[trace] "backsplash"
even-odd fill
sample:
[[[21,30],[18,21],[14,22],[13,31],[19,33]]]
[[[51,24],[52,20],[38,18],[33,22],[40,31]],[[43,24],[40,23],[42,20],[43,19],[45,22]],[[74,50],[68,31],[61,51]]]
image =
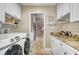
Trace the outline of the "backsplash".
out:
[[[77,23],[69,23],[65,24],[62,26],[62,30],[68,31],[67,30],[72,32],[73,33],[79,33],[79,23],[75,22]]]
[[[61,23],[56,25],[55,31],[58,31],[56,32],[61,31],[63,31],[61,30],[66,31],[70,31],[74,34],[79,34],[79,22],[75,22],[71,23]]]

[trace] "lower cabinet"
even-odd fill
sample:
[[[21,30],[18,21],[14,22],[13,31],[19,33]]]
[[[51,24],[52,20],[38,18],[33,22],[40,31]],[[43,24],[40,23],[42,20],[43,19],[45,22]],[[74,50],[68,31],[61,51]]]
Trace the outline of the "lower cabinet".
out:
[[[74,55],[79,55],[79,51],[78,51],[75,49],[71,48],[70,51],[71,49],[71,54]]]
[[[59,41],[57,39],[53,38],[52,43],[52,48],[53,54],[58,55],[62,55],[63,53],[63,52],[60,46],[61,46]]]
[[[61,46],[63,53],[63,55],[70,55],[71,53],[70,46],[66,45],[67,44],[62,43],[62,48]]]
[[[54,37],[51,37],[51,45],[52,51],[54,55],[79,55],[79,51],[78,51],[70,46],[66,44],[58,39]]]

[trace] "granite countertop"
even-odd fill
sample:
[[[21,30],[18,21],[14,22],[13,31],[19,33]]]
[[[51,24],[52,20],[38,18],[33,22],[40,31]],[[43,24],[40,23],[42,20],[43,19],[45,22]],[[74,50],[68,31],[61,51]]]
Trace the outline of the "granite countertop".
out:
[[[58,33],[54,33],[52,32],[51,34],[52,36],[57,38],[61,41],[74,48],[79,51],[79,35],[66,36],[62,35]]]

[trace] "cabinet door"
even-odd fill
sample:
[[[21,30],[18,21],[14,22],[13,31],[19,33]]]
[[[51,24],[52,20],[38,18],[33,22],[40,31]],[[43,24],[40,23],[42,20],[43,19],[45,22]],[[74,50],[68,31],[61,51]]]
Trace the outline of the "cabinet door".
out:
[[[58,3],[57,5],[57,20],[59,18],[60,14],[60,7]]]
[[[70,47],[71,55],[79,55],[79,51],[75,50],[74,48]]]
[[[5,21],[5,4],[4,3],[0,3],[0,22],[4,23]]]
[[[53,49],[52,50],[54,55],[59,55],[60,50],[59,45],[60,44],[56,41],[54,39],[52,43],[53,43],[52,47],[53,45]]]
[[[52,50],[54,55],[71,55],[71,51],[70,46],[69,46],[66,44],[55,38],[52,38]]]
[[[14,7],[15,3],[6,3],[6,13],[10,14],[11,16],[15,16],[15,5]]]
[[[21,19],[21,5],[19,4],[17,4],[18,8],[17,13],[18,11],[17,15],[17,18]]]
[[[54,38],[52,40],[52,50],[54,55],[62,55],[63,54],[62,50],[61,43],[58,39]]]
[[[63,52],[62,49],[63,51],[61,44],[61,40],[60,42],[57,38],[55,42],[56,44],[56,49],[57,55],[62,55],[63,53]]]
[[[70,50],[67,45],[62,42],[59,40],[56,42],[58,43],[57,46],[58,47],[57,54],[60,55],[68,55]]]
[[[19,4],[15,3],[6,3],[6,13],[7,13],[16,18],[21,19],[21,6]]]
[[[70,46],[62,42],[62,47],[61,45],[62,51],[62,55],[79,55],[79,51],[76,50]]]
[[[69,47],[67,44],[63,43],[62,47],[63,55],[71,55],[70,45]]]
[[[15,4],[15,14],[16,18],[21,19],[21,8],[20,4]]]
[[[52,50],[54,55],[79,55],[79,51],[76,50],[70,46],[64,43],[57,39],[53,37],[52,38],[52,42],[50,43],[52,43],[51,47],[52,45]]]
[[[52,38],[51,42],[52,40],[51,44],[52,43],[51,47],[52,45],[52,50],[54,55],[57,55],[58,53],[58,45],[57,47],[58,44],[56,40],[55,39],[57,38],[52,37]]]
[[[62,5],[61,4],[57,4],[57,19],[58,19],[63,16],[61,14],[62,12]]]
[[[62,17],[70,12],[70,4],[68,3],[59,3],[61,4],[57,4],[57,19],[62,18]]]
[[[72,3],[71,6],[71,10],[70,14],[71,12],[70,16],[70,20],[71,22],[78,21],[79,21],[79,3]]]
[[[70,11],[70,4],[68,3],[63,3],[62,6],[63,10],[62,8],[62,14],[63,16],[69,13]]]

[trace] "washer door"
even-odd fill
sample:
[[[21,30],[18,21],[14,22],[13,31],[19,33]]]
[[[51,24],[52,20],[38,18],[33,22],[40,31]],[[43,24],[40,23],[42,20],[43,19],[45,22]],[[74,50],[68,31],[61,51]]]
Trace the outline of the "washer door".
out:
[[[19,45],[13,45],[13,46],[9,48],[5,54],[6,55],[22,55],[23,54],[22,51],[22,47]]]
[[[27,38],[24,45],[24,54],[27,55],[29,54],[30,48],[30,40],[31,39]]]

